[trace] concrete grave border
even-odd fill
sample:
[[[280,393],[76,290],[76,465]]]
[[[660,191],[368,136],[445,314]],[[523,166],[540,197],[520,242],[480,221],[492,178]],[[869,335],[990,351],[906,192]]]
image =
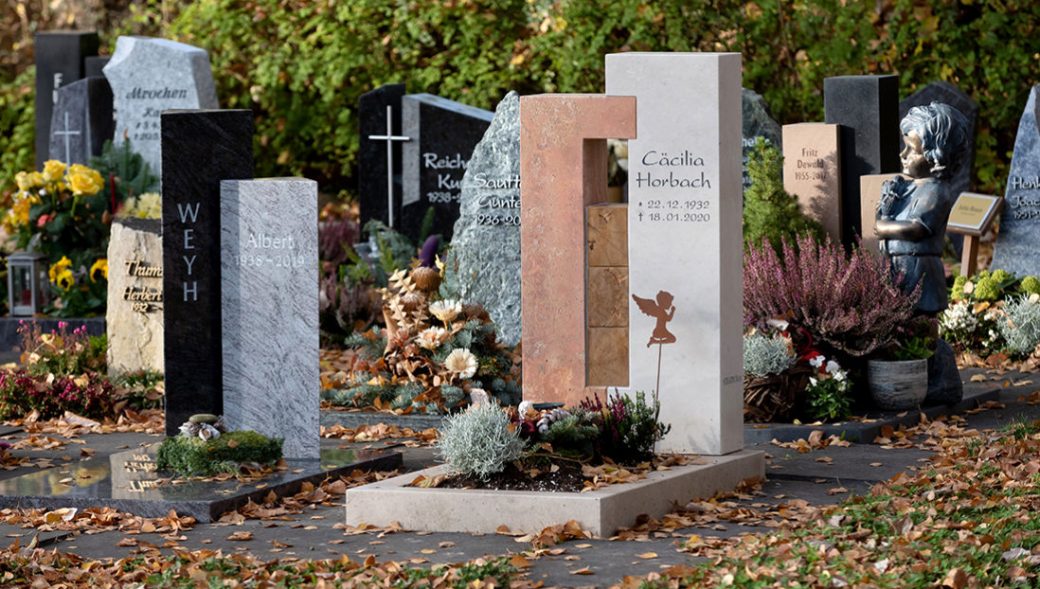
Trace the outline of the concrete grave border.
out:
[[[760,451],[741,450],[724,456],[703,456],[703,464],[688,465],[651,473],[645,479],[630,483],[617,484],[585,493],[429,488],[407,486],[420,475],[430,478],[449,472],[449,466],[441,465],[348,490],[345,497],[347,526],[357,526],[361,523],[382,527],[397,523],[409,531],[493,533],[504,524],[513,532],[536,533],[547,527],[575,520],[595,537],[608,537],[621,528],[633,525],[641,514],[659,517],[695,498],[708,498],[721,491],[730,491],[744,480],[765,478],[765,454]]]

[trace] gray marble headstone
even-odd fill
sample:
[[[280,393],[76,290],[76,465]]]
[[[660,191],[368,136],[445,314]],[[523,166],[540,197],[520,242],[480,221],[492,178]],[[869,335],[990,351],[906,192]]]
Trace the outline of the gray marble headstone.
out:
[[[50,126],[49,159],[55,159],[68,164],[88,164],[90,159],[101,154],[104,142],[112,138],[113,130],[113,98],[110,85],[105,78],[95,77],[88,77],[58,89]]]
[[[475,148],[462,182],[460,216],[455,225],[447,272],[454,274],[448,282],[457,282],[463,301],[482,303],[497,326],[499,342],[515,346],[521,339],[520,258],[520,211],[519,96],[511,91],[498,105],[490,127]]]
[[[221,182],[221,266],[224,416],[231,429],[249,429],[284,440],[284,456],[289,459],[319,459],[319,387],[318,357],[319,341],[318,314],[317,183],[303,178],[276,178],[252,180],[230,180]]]
[[[157,176],[161,177],[161,152],[160,113],[165,110],[186,109],[217,109],[218,103],[208,56],[204,50],[193,46],[159,38],[123,36],[118,38],[115,52],[103,71],[112,87],[116,117],[114,144],[121,144],[125,137],[130,139],[134,151],[140,154]]]
[[[1040,85],[1036,85],[1032,89],[1020,120],[1006,189],[1004,206],[1001,216],[1000,226],[991,267],[1004,269],[1020,275],[1040,275],[1040,131],[1037,127]]]
[[[771,145],[782,151],[781,127],[769,114],[763,97],[752,90],[742,88],[742,146],[743,164],[742,183],[744,191],[751,185],[747,170],[747,164],[750,150],[755,144],[758,137],[762,137]]]
[[[34,35],[34,47],[36,71],[35,92],[35,151],[36,169],[41,168],[49,153],[49,130],[52,119],[53,107],[58,98],[57,91],[60,87],[67,85],[84,77],[84,62],[86,58],[97,54],[100,39],[95,31],[40,31]]]

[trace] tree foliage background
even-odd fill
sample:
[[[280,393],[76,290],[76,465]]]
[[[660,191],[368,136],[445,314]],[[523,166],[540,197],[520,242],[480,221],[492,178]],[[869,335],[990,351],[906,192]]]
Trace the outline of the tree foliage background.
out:
[[[353,192],[358,144],[356,106],[359,95],[384,83],[405,82],[410,92],[431,92],[490,110],[506,92],[600,92],[603,87],[603,55],[619,51],[740,51],[744,60],[744,85],[764,95],[773,116],[782,123],[823,120],[822,79],[832,75],[898,73],[903,97],[932,80],[949,80],[980,103],[974,189],[1002,194],[1019,117],[1033,83],[1040,82],[1040,54],[1035,40],[1040,28],[1040,3],[1029,0],[761,0],[750,2],[714,0],[169,0],[0,0],[0,10],[6,15],[0,27],[0,191],[11,187],[14,172],[32,165],[32,32],[58,28],[98,29],[104,52],[111,52],[118,34],[161,35],[208,49],[223,108],[252,108],[256,116],[257,172],[262,175],[303,175],[318,179],[324,193],[343,194]]]

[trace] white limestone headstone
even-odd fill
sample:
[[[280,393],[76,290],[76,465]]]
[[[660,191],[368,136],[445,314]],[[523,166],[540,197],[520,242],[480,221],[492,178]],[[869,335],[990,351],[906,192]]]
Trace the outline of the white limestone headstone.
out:
[[[115,52],[103,71],[112,88],[116,120],[114,143],[119,145],[128,137],[134,151],[140,154],[150,167],[155,175],[161,178],[161,138],[160,113],[165,110],[186,109],[217,109],[218,105],[208,54],[201,48],[164,39],[144,37],[123,36],[118,38]]]
[[[606,93],[637,98],[637,139],[629,140],[629,267],[630,391],[658,392],[662,407],[662,420],[671,424],[671,433],[658,445],[658,450],[720,455],[743,449],[742,405],[742,225],[741,144],[741,56],[736,53],[625,53],[606,56]]]
[[[277,178],[254,180],[228,180],[221,182],[221,287],[222,313],[224,416],[230,429],[251,429],[265,435],[284,439],[283,456],[292,459],[319,459],[319,382],[318,361],[319,340],[318,317],[317,182],[301,178]]]

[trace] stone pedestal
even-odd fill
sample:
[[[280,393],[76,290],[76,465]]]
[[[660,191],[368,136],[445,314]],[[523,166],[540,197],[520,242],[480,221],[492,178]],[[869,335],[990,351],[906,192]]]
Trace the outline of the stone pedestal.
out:
[[[249,429],[284,440],[283,453],[287,459],[319,459],[319,371],[317,207],[317,182],[301,178],[225,181],[221,183],[220,232],[224,415],[230,429]]]
[[[119,219],[113,221],[107,257],[109,264],[106,322],[108,345],[108,372],[111,377],[139,371],[163,372],[164,366],[163,348],[162,255],[161,220]]]
[[[742,406],[742,303],[741,58],[737,53],[625,53],[606,56],[606,86],[608,95],[637,97],[637,138],[629,141],[629,195],[628,218],[629,270],[629,390],[655,394],[661,399],[662,419],[672,425],[672,432],[658,445],[658,450],[720,455],[743,449]]]

